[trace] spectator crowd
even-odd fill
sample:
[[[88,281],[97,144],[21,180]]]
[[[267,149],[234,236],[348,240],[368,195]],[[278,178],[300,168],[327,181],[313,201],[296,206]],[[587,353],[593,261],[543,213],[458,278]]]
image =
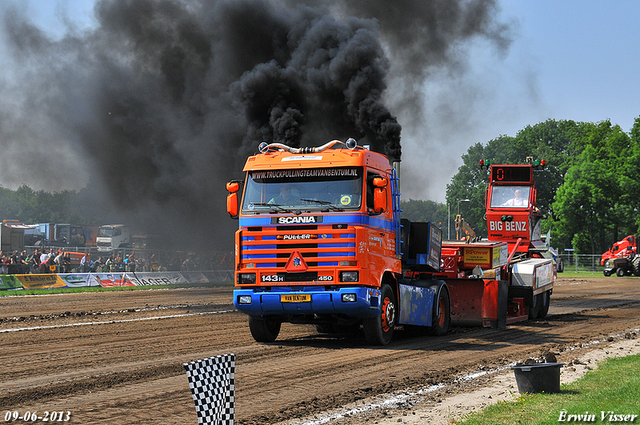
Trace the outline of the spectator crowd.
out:
[[[9,254],[0,251],[0,275],[13,274],[79,273],[88,272],[94,273],[115,272],[144,272],[212,270],[229,267],[226,265],[227,255],[219,256],[212,256],[200,255],[190,252],[185,255],[164,253],[136,254],[135,252],[126,254],[117,253],[107,256],[99,256],[94,261],[89,253],[70,253],[61,248],[57,249],[36,248],[30,255],[25,249],[21,252],[15,251]]]

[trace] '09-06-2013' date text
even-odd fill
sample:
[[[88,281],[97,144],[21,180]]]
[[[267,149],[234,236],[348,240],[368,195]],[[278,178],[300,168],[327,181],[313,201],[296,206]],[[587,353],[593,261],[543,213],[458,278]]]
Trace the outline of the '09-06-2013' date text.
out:
[[[15,411],[6,411],[4,418],[4,422],[12,422],[16,421],[29,422],[66,422],[71,420],[71,411],[45,411],[41,414],[37,411],[27,411],[23,412]]]

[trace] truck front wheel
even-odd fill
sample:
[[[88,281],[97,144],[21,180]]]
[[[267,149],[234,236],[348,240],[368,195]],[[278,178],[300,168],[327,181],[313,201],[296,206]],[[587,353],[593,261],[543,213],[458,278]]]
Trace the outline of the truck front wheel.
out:
[[[384,283],[381,288],[381,304],[380,313],[377,317],[364,319],[363,326],[365,337],[368,343],[374,345],[387,345],[391,341],[394,331],[396,319],[396,300],[395,295],[391,287]]]
[[[618,268],[616,271],[616,275],[619,277],[624,277],[625,275],[625,270],[622,268]]]
[[[281,322],[272,318],[265,317],[249,316],[249,326],[251,334],[256,342],[271,342],[275,341],[281,328]]]

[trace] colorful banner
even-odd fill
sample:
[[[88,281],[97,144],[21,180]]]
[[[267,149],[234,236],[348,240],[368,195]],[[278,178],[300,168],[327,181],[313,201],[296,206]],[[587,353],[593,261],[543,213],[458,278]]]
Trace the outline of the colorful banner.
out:
[[[59,274],[60,279],[66,283],[67,287],[83,287],[100,286],[100,283],[96,279],[92,277],[92,274],[88,273],[73,273],[69,274]]]
[[[22,283],[13,275],[0,275],[0,290],[4,290],[23,289]]]
[[[127,279],[137,286],[158,285],[165,285],[185,283],[189,283],[192,282],[188,280],[179,272],[141,272],[139,273],[125,273]]]
[[[205,282],[228,282],[234,280],[234,270],[218,270],[216,271],[203,271],[202,273],[205,277]]]
[[[179,273],[182,275],[186,282],[191,283],[204,283],[208,282],[208,281],[201,271],[183,271]]]
[[[100,286],[105,287],[130,286],[135,286],[132,282],[127,279],[124,273],[96,273],[91,276],[97,281]]]
[[[144,286],[150,286],[195,283],[226,282],[233,280],[233,270],[221,270],[219,271],[189,272],[151,272],[97,273],[41,274],[0,275],[0,290],[25,289],[41,289],[87,287]]]
[[[14,275],[22,284],[25,289],[44,289],[63,288],[67,287],[66,283],[56,274],[24,274],[22,275]]]

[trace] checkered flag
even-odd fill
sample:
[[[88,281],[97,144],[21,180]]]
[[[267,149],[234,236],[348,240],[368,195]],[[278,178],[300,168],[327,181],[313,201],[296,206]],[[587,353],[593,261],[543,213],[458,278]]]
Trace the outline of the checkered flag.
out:
[[[195,404],[199,424],[206,425],[233,425],[235,416],[234,407],[235,403],[235,354],[227,354],[183,364],[185,369]]]

